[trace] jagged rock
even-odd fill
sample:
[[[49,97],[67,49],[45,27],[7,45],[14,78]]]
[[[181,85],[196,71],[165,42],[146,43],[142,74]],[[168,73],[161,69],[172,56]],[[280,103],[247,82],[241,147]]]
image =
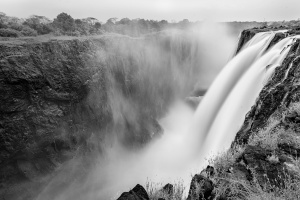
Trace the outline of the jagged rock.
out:
[[[122,193],[120,197],[116,200],[149,200],[149,197],[146,191],[143,186],[139,185],[138,183],[133,189],[128,192],[126,192]]]
[[[269,157],[272,156],[273,151],[256,146],[248,146],[245,150],[242,155],[242,158],[244,162],[250,169],[254,169],[256,174],[255,175],[258,182],[261,186],[269,185],[271,188],[271,186],[282,187],[284,184],[284,180],[286,173],[287,175],[287,170],[284,164],[279,160],[275,162],[268,160]]]
[[[279,32],[280,33],[276,33],[274,37],[270,43],[266,50],[268,50],[269,49],[281,40],[285,38],[286,36],[286,34]]]
[[[122,71],[123,65],[105,59],[111,59],[117,62],[115,58],[108,58],[107,52],[112,50],[113,46],[111,41],[103,38],[70,38],[72,39],[37,41],[35,39],[23,41],[21,38],[16,41],[0,42],[0,188],[0,196],[8,199],[15,187],[27,193],[26,185],[22,188],[16,185],[28,180],[28,186],[39,179],[41,187],[44,183],[42,177],[52,172],[61,164],[73,158],[75,153],[79,148],[82,154],[92,151],[97,151],[101,153],[101,141],[105,134],[109,135],[113,132],[120,132],[119,139],[128,148],[139,148],[161,133],[161,128],[156,120],[157,116],[162,114],[164,106],[160,107],[159,112],[153,109],[154,105],[148,102],[153,94],[141,87],[136,76],[137,70],[132,70],[133,67],[139,68],[130,56],[127,72]],[[131,108],[124,111],[125,106],[121,107],[116,111],[112,109],[112,98],[113,83],[118,84],[117,91],[128,99],[127,105],[134,100],[133,104],[136,110],[137,116],[133,116]],[[116,114],[121,116],[119,121],[114,119]],[[93,145],[89,142],[93,136]],[[165,99],[159,103],[166,103]],[[141,91],[146,93],[141,96]]]
[[[251,134],[264,127],[269,118],[277,111],[282,115],[282,111],[278,110],[286,107],[293,102],[298,102],[300,98],[300,95],[298,82],[300,75],[298,72],[299,68],[300,58],[298,54],[296,53],[300,46],[300,40],[298,39],[291,48],[290,52],[284,61],[283,60],[282,66],[276,68],[273,76],[271,80],[266,84],[261,92],[260,91],[259,97],[255,104],[247,114],[244,123],[241,128],[238,132],[235,138],[234,143],[241,144],[246,144]],[[287,69],[289,69],[289,73],[285,77]],[[284,119],[284,116],[281,117]]]
[[[173,185],[168,183],[169,184],[167,184],[163,187],[161,191],[166,194],[168,195],[172,195],[173,193],[174,186]]]
[[[243,30],[240,36],[240,38],[236,52],[236,54],[239,53],[242,48],[247,42],[251,40],[251,39],[256,33],[256,29],[254,32],[253,29],[249,30]]]
[[[243,149],[239,157],[231,164],[227,171],[222,171],[222,177],[225,177],[224,180],[218,180],[215,182],[215,188],[225,188],[221,195],[216,199],[229,199],[243,196],[248,192],[238,194],[240,190],[243,191],[243,187],[237,189],[237,193],[230,190],[230,185],[234,183],[229,180],[237,180],[235,187],[239,187],[239,181],[251,185],[259,184],[263,188],[267,190],[271,190],[275,187],[280,188],[285,187],[285,182],[287,177],[292,178],[298,176],[294,166],[293,160],[298,158],[300,154],[299,144],[294,140],[299,136],[298,131],[300,120],[297,112],[293,112],[288,108],[291,104],[300,102],[299,82],[300,78],[299,68],[300,60],[300,40],[298,39],[292,45],[288,54],[282,65],[276,68],[274,73],[260,93],[255,104],[247,114],[244,123],[236,136],[231,148],[235,148],[236,145],[242,145]],[[268,134],[273,134],[273,130],[278,135],[278,139],[269,142],[272,148],[263,148],[259,139],[253,139],[252,137],[259,133],[263,133],[269,126]],[[261,29],[243,31],[239,44],[238,51],[242,48],[242,46],[254,36],[254,33],[262,31]],[[285,37],[290,33],[285,34],[281,33],[277,33],[268,47],[269,48]],[[292,129],[294,135],[290,135],[288,129]],[[271,126],[272,122],[274,127]]]
[[[205,176],[198,174],[196,174],[192,179],[190,186],[189,192],[187,200],[204,200],[202,199],[209,200],[214,198],[213,190],[214,188],[213,182],[210,179],[205,177]]]

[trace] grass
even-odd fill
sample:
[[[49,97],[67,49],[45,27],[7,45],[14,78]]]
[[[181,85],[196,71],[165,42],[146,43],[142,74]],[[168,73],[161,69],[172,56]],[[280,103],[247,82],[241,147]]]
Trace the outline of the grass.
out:
[[[167,191],[162,190],[162,188],[165,186],[161,183],[158,183],[152,182],[148,180],[146,184],[146,190],[149,196],[150,200],[157,200],[160,198],[162,198],[166,200],[179,200],[186,199],[184,196],[185,187],[182,181],[179,181],[173,184],[173,190],[168,195]]]
[[[280,163],[278,152],[280,152],[279,145],[282,144],[288,144],[288,145],[298,149],[300,148],[300,136],[297,130],[297,124],[286,120],[286,116],[300,116],[300,103],[291,103],[288,107],[284,107],[277,110],[269,119],[264,127],[252,134],[245,146],[235,146],[228,151],[216,157],[209,163],[214,166],[216,173],[213,180],[216,185],[215,192],[217,196],[225,195],[229,199],[261,200],[289,200],[300,199],[300,163],[299,159],[294,157],[291,155],[286,155],[292,161]],[[279,164],[287,166],[288,170],[283,177],[277,177],[283,180],[283,184],[279,186],[272,186],[271,184],[263,185],[259,183],[257,178],[258,176],[255,169],[250,169],[252,177],[252,181],[242,180],[236,174],[228,172],[233,164],[237,163],[237,159],[241,154],[243,152],[246,145],[258,146],[264,149],[273,151],[272,155],[268,156],[266,160],[273,164]]]
[[[248,141],[248,144],[242,145],[236,145],[227,151],[209,160],[209,164],[214,166],[215,172],[214,176],[211,179],[215,186],[213,193],[218,197],[226,196],[226,199],[260,200],[291,200],[300,199],[300,159],[292,155],[284,154],[289,157],[289,161],[280,161],[280,152],[283,153],[279,148],[280,144],[287,144],[291,147],[298,149],[300,149],[300,136],[297,123],[291,122],[286,120],[286,117],[293,116],[300,116],[300,103],[292,103],[287,107],[281,107],[271,115],[264,127],[252,134]],[[284,173],[284,177],[277,177],[283,181],[282,185],[276,186],[269,184],[262,185],[258,180],[258,174],[256,169],[250,168],[242,161],[238,162],[245,166],[251,173],[251,181],[241,179],[239,175],[231,172],[232,165],[237,164],[238,157],[240,158],[247,145],[256,146],[274,152],[266,158],[268,162],[275,165],[279,164],[286,167],[288,171]],[[179,200],[183,199],[183,192],[185,188],[180,183],[174,186],[174,195],[172,196],[165,194],[161,189],[163,185],[159,184],[147,183],[147,190],[151,200],[157,200],[160,198],[164,198],[167,200]],[[198,191],[199,193],[201,187],[199,185]]]

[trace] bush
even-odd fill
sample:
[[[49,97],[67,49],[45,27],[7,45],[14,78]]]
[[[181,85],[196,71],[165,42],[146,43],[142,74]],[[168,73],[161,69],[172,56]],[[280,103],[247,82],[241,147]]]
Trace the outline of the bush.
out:
[[[0,37],[17,37],[21,36],[21,33],[18,31],[8,28],[1,28],[0,31]]]
[[[24,27],[23,25],[16,23],[9,23],[8,26],[10,29],[13,29],[17,31],[21,31]]]
[[[42,23],[40,18],[46,19],[44,20],[45,22],[47,18],[40,16],[33,16],[33,17],[26,19],[26,21],[22,24],[31,28],[32,29],[36,30],[39,35],[47,34],[51,32],[53,32],[53,28],[50,23]]]
[[[21,32],[24,36],[37,36],[38,35],[37,31],[29,27],[24,26]]]
[[[71,32],[75,30],[75,20],[69,15],[65,13],[62,13],[60,14],[55,18],[53,22],[54,26],[58,28],[59,29],[60,29],[65,32]]]

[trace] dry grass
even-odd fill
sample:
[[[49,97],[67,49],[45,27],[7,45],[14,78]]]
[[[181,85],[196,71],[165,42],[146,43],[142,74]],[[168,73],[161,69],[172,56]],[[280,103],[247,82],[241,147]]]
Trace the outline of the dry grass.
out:
[[[280,120],[279,119],[275,117],[271,117],[268,121],[266,127],[260,130],[255,134],[251,135],[253,136],[249,138],[248,144],[254,146],[259,146],[262,148],[270,150],[274,150],[278,148],[278,142],[280,133],[280,129],[278,127],[279,122],[280,124]]]
[[[215,189],[217,196],[222,194],[228,197],[228,199],[262,200],[289,200],[300,199],[300,162],[297,158],[289,157],[293,161],[290,163],[283,163],[281,164],[286,165],[290,172],[283,177],[278,178],[284,179],[283,184],[279,187],[271,186],[271,184],[261,186],[257,180],[258,175],[256,173],[255,169],[248,169],[251,171],[253,178],[251,182],[241,180],[233,173],[226,173],[232,164],[236,163],[236,160],[243,151],[244,147],[237,146],[222,154],[213,159],[210,163],[214,165],[217,173],[215,174],[214,181],[217,186]],[[292,124],[288,127],[282,125],[282,122],[285,117],[296,113],[300,117],[300,103],[292,103],[289,107],[274,113],[269,119],[265,127],[259,130],[249,138],[248,145],[256,146],[273,151],[274,153],[266,159],[271,163],[276,164],[280,162],[278,156],[275,152],[278,152],[278,145],[284,143],[288,144],[296,148],[300,148],[300,139],[299,135]]]
[[[162,198],[166,200],[179,200],[186,199],[184,196],[185,187],[182,181],[179,181],[173,184],[173,189],[171,193],[172,194],[169,194],[165,191],[164,191],[161,189],[165,186],[161,183],[158,183],[152,182],[148,180],[146,186],[146,190],[149,196],[150,200],[157,200],[160,198]]]

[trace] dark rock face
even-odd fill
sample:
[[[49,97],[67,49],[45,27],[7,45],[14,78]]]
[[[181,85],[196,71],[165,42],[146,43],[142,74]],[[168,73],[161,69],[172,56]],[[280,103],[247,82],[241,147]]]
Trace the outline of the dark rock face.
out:
[[[71,155],[66,154],[77,146],[81,138],[76,135],[75,127],[80,117],[75,115],[71,116],[74,111],[82,107],[82,103],[87,98],[89,90],[86,81],[90,78],[90,73],[85,59],[87,59],[91,50],[91,45],[87,42],[80,42],[76,40],[62,43],[53,42],[16,46],[0,45],[0,91],[1,95],[0,100],[0,128],[1,132],[0,139],[0,182],[5,182],[10,185],[3,185],[7,187],[15,182],[26,181],[34,181],[54,170],[57,164],[69,159]]]
[[[247,42],[251,40],[251,39],[257,32],[258,31],[253,31],[252,29],[250,30],[246,30],[242,31],[240,37],[238,45],[236,52],[236,54],[238,53]]]
[[[136,185],[133,189],[128,192],[126,192],[122,193],[120,197],[116,200],[149,200],[149,197],[146,191],[143,187],[144,186],[142,186],[138,184],[139,185]]]
[[[279,32],[280,33],[276,33],[274,37],[270,43],[266,50],[268,50],[269,49],[281,40],[285,38],[286,36],[286,34]]]
[[[101,154],[102,150],[101,141],[107,137],[112,137],[115,132],[123,144],[129,148],[135,148],[145,144],[154,137],[160,134],[161,128],[155,119],[163,113],[163,109],[169,99],[160,101],[161,108],[159,112],[153,109],[156,105],[147,102],[156,97],[151,92],[150,84],[146,89],[143,84],[145,80],[138,76],[139,70],[138,62],[136,62],[128,55],[110,54],[117,47],[112,45],[112,41],[103,38],[69,40],[54,40],[43,42],[0,43],[0,179],[0,195],[6,199],[16,199],[16,196],[22,196],[26,199],[33,199],[35,194],[28,192],[27,186],[33,187],[37,193],[43,186],[44,176],[48,175],[64,162],[73,158],[75,154],[84,154],[95,151]],[[113,100],[117,99],[116,94],[121,96],[126,104],[126,107]],[[170,89],[166,87],[159,92],[166,94]],[[129,59],[125,67],[119,60]],[[130,109],[130,105],[135,105],[134,110]],[[116,118],[117,115],[122,117]]]
[[[293,160],[296,160],[300,154],[299,147],[299,140],[295,139],[300,135],[298,133],[299,129],[300,115],[298,111],[298,107],[294,108],[296,111],[291,110],[291,105],[298,105],[300,102],[299,84],[300,76],[299,70],[300,66],[300,41],[298,38],[291,48],[286,58],[280,66],[276,68],[274,73],[260,93],[255,104],[247,114],[244,123],[238,132],[230,148],[234,149],[238,145],[242,146],[243,150],[226,171],[220,172],[222,178],[214,182],[216,188],[225,188],[225,191],[218,191],[218,195],[217,199],[227,199],[233,197],[244,197],[247,192],[243,187],[241,183],[245,183],[249,185],[257,184],[265,190],[279,189],[285,187],[285,182],[288,178],[292,179],[296,173],[293,168]],[[239,43],[238,51],[240,51],[243,45],[253,37],[255,33],[268,30],[266,29],[252,29],[243,31]],[[290,31],[284,34],[282,33],[277,33],[267,48],[270,48],[289,34],[295,34]],[[237,193],[231,190],[232,186],[243,192]],[[266,133],[271,135],[264,135]]]
[[[196,174],[192,179],[190,186],[189,192],[187,200],[204,200],[202,199],[209,200],[214,198],[213,190],[214,188],[213,182],[208,178],[202,175],[198,174]]]
[[[259,184],[263,187],[266,185],[271,186],[269,187],[276,186],[283,186],[284,182],[284,178],[288,172],[285,165],[281,162],[280,161],[276,162],[269,162],[268,159],[272,154],[272,151],[267,150],[256,146],[247,146],[241,158],[244,162],[249,168],[254,169],[257,174],[256,177]],[[250,182],[251,180],[248,179]]]
[[[243,143],[247,143],[249,137],[252,133],[266,125],[266,123],[272,114],[284,107],[288,107],[290,103],[299,101],[299,88],[297,82],[300,77],[298,72],[299,68],[300,60],[299,53],[300,45],[300,40],[297,40],[291,49],[287,57],[283,62],[282,66],[275,69],[275,72],[271,80],[265,86],[261,92],[257,101],[250,111],[246,116],[245,122],[240,130],[236,135],[235,142],[240,144]]]
[[[268,28],[257,28],[255,29],[248,29],[241,32],[240,38],[236,52],[236,54],[240,52],[244,45],[252,39],[256,33],[262,32],[266,32],[271,30]],[[275,36],[270,43],[266,50],[267,50],[273,46],[278,42],[287,36],[286,35],[286,34],[279,32],[280,33],[276,33]]]
[[[162,192],[166,194],[171,196],[173,194],[174,186],[173,185],[168,183],[169,184],[167,184],[162,188]]]
[[[42,190],[46,180],[42,178],[54,172],[63,164],[74,159],[84,160],[85,155],[102,155],[104,141],[111,145],[116,138],[126,148],[130,150],[142,147],[152,139],[159,136],[162,130],[156,119],[162,117],[165,113],[177,94],[185,96],[191,91],[198,78],[190,76],[199,73],[198,61],[199,53],[194,50],[194,40],[187,39],[182,35],[173,39],[167,34],[161,33],[141,39],[113,35],[105,36],[96,36],[85,38],[74,37],[66,38],[27,38],[0,40],[0,47],[0,196],[6,199],[16,199],[18,195],[31,200]],[[182,76],[188,77],[187,82],[182,85],[174,78],[178,73]],[[28,187],[34,188],[33,192],[29,191]],[[57,186],[61,192],[64,187]],[[83,169],[90,165],[85,163]]]

